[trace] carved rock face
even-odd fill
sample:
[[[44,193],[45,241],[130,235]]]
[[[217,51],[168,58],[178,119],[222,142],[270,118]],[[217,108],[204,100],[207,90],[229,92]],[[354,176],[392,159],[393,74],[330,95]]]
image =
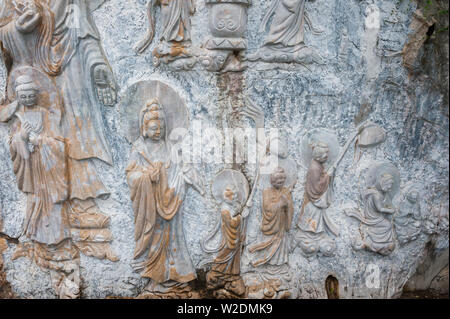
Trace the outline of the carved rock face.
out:
[[[439,24],[417,13],[417,1],[269,0],[145,0],[29,0],[37,4],[49,4],[55,18],[54,30],[35,14],[13,21],[23,15],[4,6],[13,0],[0,0],[0,44],[5,62],[0,64],[0,102],[0,202],[4,227],[0,232],[0,247],[4,260],[0,282],[6,277],[19,298],[101,297],[192,297],[305,298],[397,298],[406,280],[414,272],[424,251],[448,251],[448,126],[447,101],[446,74],[438,69],[447,63],[446,41],[440,41]],[[61,233],[76,245],[62,250],[18,248],[28,215],[42,197],[48,200],[36,224],[41,240],[46,234],[52,242]],[[32,78],[40,90],[37,101],[30,91],[16,93],[16,79],[31,70],[39,75]],[[165,118],[140,120],[141,109],[158,96]],[[216,263],[215,273],[209,276],[211,291],[206,290],[204,277],[211,269],[211,263],[239,251],[240,255],[227,270]],[[252,145],[246,129],[261,128],[263,136]],[[65,268],[51,275],[50,261],[61,260]],[[408,197],[409,183],[420,185],[417,199]],[[153,257],[160,257],[158,267],[139,271]],[[60,216],[67,212],[68,227],[57,227]],[[394,178],[378,186],[378,178],[385,172]],[[150,275],[158,279],[174,278],[180,282],[150,282]],[[232,250],[214,249],[222,246],[222,232]],[[325,143],[324,150],[313,155],[313,145]],[[20,116],[33,124],[22,130]],[[52,69],[52,62],[62,62],[61,72]],[[142,49],[137,54],[133,46],[143,38]],[[271,138],[270,130],[277,129],[282,139]],[[11,134],[14,138],[14,155],[11,151]],[[362,232],[360,247],[354,242]],[[119,103],[113,107],[116,90]],[[31,193],[30,184],[41,193]],[[254,146],[262,152],[255,156]]]

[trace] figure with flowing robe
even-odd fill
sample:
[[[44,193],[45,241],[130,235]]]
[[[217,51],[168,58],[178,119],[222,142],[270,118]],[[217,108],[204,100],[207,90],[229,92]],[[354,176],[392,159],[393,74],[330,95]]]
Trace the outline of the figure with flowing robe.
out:
[[[394,222],[396,234],[400,244],[405,244],[411,241],[416,240],[421,232],[422,226],[422,221],[421,210],[419,200],[419,194],[417,190],[413,189],[406,193],[405,197],[401,204],[400,203],[398,214],[394,216]]]
[[[134,265],[135,269],[140,272],[142,277],[151,279],[145,291],[157,297],[173,296],[180,297],[188,297],[192,288],[187,284],[196,278],[196,273],[191,261],[185,240],[183,229],[183,204],[185,199],[187,186],[191,185],[202,193],[202,184],[197,172],[193,168],[182,163],[178,163],[172,156],[171,145],[166,139],[170,132],[166,132],[164,108],[156,99],[146,104],[141,111],[139,123],[141,135],[133,145],[132,153],[126,170],[128,183],[130,187],[135,220],[135,246],[134,257],[136,261]]]
[[[61,110],[59,105],[41,106],[37,104],[40,90],[31,77],[26,75],[16,78],[16,92],[17,100],[10,104],[5,106],[0,113],[0,121],[8,120],[8,113],[13,113],[17,120],[13,125],[10,141],[10,148],[14,172],[17,178],[18,188],[27,195],[27,208],[23,234],[32,242],[24,245],[30,247],[25,253],[40,266],[50,270],[53,285],[60,298],[76,298],[79,293],[79,280],[76,276],[79,271],[79,255],[71,240],[71,231],[68,213],[69,184],[66,159],[66,146],[65,141],[58,129],[61,118]],[[18,257],[19,249],[14,257]]]
[[[378,253],[382,255],[388,255],[394,251],[395,247],[395,238],[392,220],[388,217],[393,215],[396,211],[392,206],[391,200],[389,194],[394,184],[394,179],[392,175],[385,173],[378,176],[376,183],[373,187],[369,187],[362,196],[364,208],[364,212],[354,211],[348,213],[349,216],[355,218],[361,222],[360,229],[360,234],[357,238],[354,244],[354,249],[364,249]]]
[[[61,124],[63,137],[68,140],[67,146],[70,211],[69,217],[78,248],[87,255],[99,258],[106,258],[114,261],[118,259],[109,246],[112,237],[108,229],[109,218],[102,213],[97,206],[95,199],[109,197],[109,192],[104,185],[97,170],[95,162],[100,160],[112,166],[112,158],[105,135],[100,104],[112,106],[116,100],[114,79],[101,47],[98,31],[92,19],[87,0],[5,0],[0,17],[0,41],[3,57],[8,73],[8,80],[19,68],[32,67],[46,73],[55,82],[62,97],[63,110]],[[7,87],[9,93],[13,88]]]
[[[163,59],[166,64],[180,58],[186,58],[192,55],[188,52],[191,45],[191,17],[195,12],[195,0],[149,0],[148,5],[148,10],[149,28],[147,34],[143,40],[138,43],[136,48],[139,53],[144,52],[148,46],[152,43],[155,32],[155,20],[154,16],[155,6],[160,5],[161,9],[161,33],[158,46],[154,49],[153,54],[158,65],[159,59]]]
[[[239,213],[242,208],[237,199],[237,187],[231,184],[225,187],[223,196],[224,200],[221,209],[221,234],[222,238],[218,253],[212,264],[211,270],[208,273],[206,278],[207,284],[207,288],[211,290],[216,290],[222,288],[236,296],[243,296],[246,292],[246,287],[240,273],[241,269],[240,265],[243,248],[243,244],[245,240],[245,232],[244,217]]]
[[[327,211],[331,204],[333,192],[334,169],[330,172],[326,171],[324,165],[328,160],[329,149],[327,144],[319,142],[313,146],[313,158],[307,173],[304,199],[298,220],[297,226],[299,230],[297,237],[299,245],[304,253],[308,256],[319,252],[326,256],[330,256],[334,253],[335,243],[333,236],[338,236],[339,232],[328,216]]]
[[[261,25],[260,31],[265,33],[268,29],[263,46],[257,53],[248,56],[250,60],[256,60],[261,59],[268,62],[308,62],[307,59],[318,60],[319,56],[310,48],[304,43],[304,30],[306,23],[314,34],[322,32],[314,28],[305,9],[307,0],[275,0],[263,18]]]
[[[286,178],[286,174],[283,168],[279,167],[275,172],[271,174],[271,181],[272,187],[268,188],[263,191],[263,217],[261,227],[262,234],[266,237],[264,241],[249,248],[250,253],[263,252],[263,257],[251,263],[256,267],[266,264],[280,266],[288,263],[288,256],[290,251],[288,233],[291,227],[294,210],[291,190],[285,186]]]

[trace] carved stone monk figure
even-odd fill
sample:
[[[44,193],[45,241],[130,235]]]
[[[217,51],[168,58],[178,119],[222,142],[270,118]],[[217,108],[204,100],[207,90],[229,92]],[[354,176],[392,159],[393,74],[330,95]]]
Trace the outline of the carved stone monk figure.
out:
[[[55,83],[61,95],[63,109],[61,123],[62,135],[67,141],[67,153],[71,226],[79,229],[80,235],[77,244],[81,251],[89,256],[118,260],[107,245],[111,238],[107,227],[110,220],[101,213],[94,200],[98,198],[106,198],[109,194],[96,169],[95,162],[99,160],[112,165],[112,159],[104,132],[100,104],[113,105],[116,99],[114,82],[111,70],[103,54],[97,29],[92,19],[87,0],[4,0],[0,18],[0,44],[9,79],[14,72],[23,67],[32,67],[50,76]],[[7,86],[8,99],[13,88]]]
[[[388,255],[394,251],[395,247],[395,238],[393,225],[391,219],[387,216],[392,215],[397,211],[392,206],[391,201],[388,194],[391,190],[394,184],[394,179],[392,175],[386,173],[378,176],[375,186],[367,189],[362,197],[364,208],[364,213],[355,210],[350,216],[358,219],[361,223],[360,230],[360,234],[355,243],[355,249],[366,249],[384,255]]]
[[[207,289],[214,289],[223,288],[236,296],[244,296],[246,289],[243,279],[240,275],[240,269],[241,256],[243,248],[243,243],[245,239],[244,226],[244,218],[240,213],[243,206],[239,203],[237,193],[238,191],[235,185],[231,184],[226,186],[223,192],[223,201],[221,209],[221,225],[222,239],[219,252],[217,256],[214,260],[211,269],[207,275]]]
[[[171,296],[188,298],[191,289],[188,283],[196,278],[196,273],[191,261],[185,240],[183,229],[183,206],[187,185],[191,184],[202,192],[201,182],[197,172],[192,168],[179,163],[172,156],[171,144],[168,140],[169,133],[166,129],[164,106],[160,105],[159,100],[155,99],[146,104],[141,111],[139,119],[141,135],[133,145],[132,153],[126,170],[128,183],[130,187],[135,219],[135,245],[134,259],[136,259],[135,268],[143,277],[151,279],[146,290],[154,296],[161,297]]]
[[[19,119],[12,128],[10,147],[14,171],[17,177],[18,188],[27,195],[27,210],[23,233],[32,242],[25,244],[29,248],[25,253],[40,266],[50,270],[53,285],[60,298],[76,298],[79,292],[78,263],[78,250],[73,246],[68,211],[69,184],[66,159],[66,145],[58,129],[61,118],[61,110],[59,105],[43,106],[37,104],[40,92],[38,87],[31,77],[25,75],[17,78],[16,83],[16,92],[17,100],[4,108],[0,114],[0,121],[8,120],[8,111]],[[21,250],[17,250],[14,258],[20,257]]]
[[[165,64],[177,58],[191,56],[187,51],[191,44],[191,16],[195,11],[195,0],[149,0],[148,7],[149,30],[144,40],[137,44],[137,49],[140,54],[150,45],[153,40],[155,32],[155,28],[154,7],[159,4],[161,8],[161,23],[162,27],[161,32],[160,41],[153,53],[157,61],[161,58],[165,58]]]
[[[297,235],[297,239],[301,248],[306,255],[310,255],[320,252],[327,256],[332,255],[335,247],[334,239],[331,235],[338,236],[339,233],[335,225],[332,223],[327,214],[327,210],[331,204],[333,188],[334,168],[328,173],[323,165],[328,161],[329,148],[327,144],[319,142],[313,146],[312,160],[307,174],[304,199],[297,225],[299,231]]]
[[[266,237],[264,241],[249,248],[250,253],[262,251],[264,253],[262,258],[253,262],[252,265],[256,267],[266,264],[275,265],[282,265],[288,263],[289,247],[289,243],[288,232],[291,226],[294,211],[291,190],[285,186],[286,178],[286,174],[283,168],[280,167],[270,176],[272,187],[263,191],[263,216],[261,228],[262,233]]]

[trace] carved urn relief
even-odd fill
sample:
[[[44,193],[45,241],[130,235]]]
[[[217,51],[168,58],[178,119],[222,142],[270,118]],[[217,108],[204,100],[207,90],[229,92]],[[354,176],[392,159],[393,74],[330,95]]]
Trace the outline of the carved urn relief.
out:
[[[247,42],[245,38],[245,34],[247,30],[247,9],[251,4],[251,0],[206,0],[206,3],[209,8],[209,26],[212,37],[205,43],[205,48],[211,52],[202,62],[207,69],[213,71],[241,71],[243,68],[239,54],[247,49]]]
[[[246,41],[244,37],[247,30],[247,7],[251,4],[251,0],[207,0],[206,3],[210,6],[209,25],[213,38],[207,41],[206,48],[209,49],[234,50],[245,50],[247,46]]]

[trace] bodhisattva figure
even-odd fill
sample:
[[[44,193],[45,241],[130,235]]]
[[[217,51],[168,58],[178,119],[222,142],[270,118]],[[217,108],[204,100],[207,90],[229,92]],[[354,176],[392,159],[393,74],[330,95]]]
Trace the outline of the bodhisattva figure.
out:
[[[95,201],[96,198],[106,199],[110,194],[101,180],[95,162],[102,161],[112,166],[112,158],[104,131],[100,104],[111,106],[116,102],[115,86],[113,76],[100,44],[100,37],[90,11],[87,0],[4,0],[0,15],[0,44],[8,74],[7,95],[7,102],[11,102],[14,89],[11,85],[13,73],[24,67],[32,67],[50,76],[61,95],[63,108],[61,123],[62,136],[66,139],[69,188],[69,220],[73,232],[78,234],[75,243],[84,254],[102,259],[117,260],[109,245],[112,237],[108,229],[109,218],[100,211]]]
[[[395,247],[395,237],[392,217],[396,210],[392,204],[393,197],[398,190],[400,178],[399,172],[391,163],[374,166],[368,174],[367,188],[361,195],[361,200],[364,207],[364,213],[358,210],[346,211],[347,215],[355,218],[361,222],[359,232],[354,242],[354,247],[356,250],[365,249],[383,255],[388,255],[394,251]]]
[[[266,264],[278,266],[285,265],[288,261],[289,250],[290,252],[288,233],[291,227],[294,210],[291,189],[285,186],[287,177],[283,168],[279,167],[275,172],[270,175],[271,185],[273,187],[268,188],[263,191],[263,217],[261,226],[261,230],[266,239],[262,242],[252,246],[248,249],[251,253],[262,252],[263,256],[259,259],[252,262],[253,267],[257,267]]]
[[[244,247],[245,239],[246,219],[248,216],[248,211],[245,207],[249,192],[249,188],[248,183],[242,173],[232,170],[223,170],[216,178],[212,186],[215,199],[220,203],[220,209],[221,217],[214,231],[202,242],[202,247],[205,252],[217,254],[211,263],[211,268],[206,277],[207,285],[207,289],[213,290],[216,297],[221,298],[238,298],[245,297],[247,289],[241,275],[241,257]],[[221,239],[219,246],[214,249],[208,249],[207,244],[215,235],[220,233]]]
[[[167,64],[181,58],[184,63],[179,64],[176,68],[188,69],[192,68],[196,63],[196,59],[192,58],[191,45],[191,17],[195,12],[195,0],[149,0],[148,5],[148,13],[149,25],[148,32],[144,39],[137,44],[136,49],[139,53],[143,53],[152,42],[155,34],[155,17],[154,19],[155,6],[160,5],[161,9],[161,22],[162,28],[159,43],[153,52],[155,66],[159,66],[160,60]]]
[[[333,192],[333,185],[335,170],[334,165],[327,171],[324,165],[328,162],[330,149],[328,145],[322,142],[318,142],[312,145],[312,158],[310,166],[307,173],[304,199],[297,225],[298,229],[297,238],[300,247],[304,253],[309,256],[320,252],[326,256],[330,256],[334,254],[335,246],[335,239],[331,236],[339,236],[339,231],[326,213],[331,204]]]
[[[416,240],[421,232],[422,228],[422,218],[420,204],[420,200],[419,193],[417,189],[411,189],[405,193],[405,197],[399,206],[398,214],[394,215],[394,221],[395,229],[399,243],[403,245],[411,241]]]
[[[305,23],[309,26],[310,30],[316,35],[322,32],[314,28],[306,10],[306,4],[308,0],[275,0],[262,20],[260,31],[265,32],[269,29],[264,41],[263,47],[253,55],[249,55],[248,59],[252,61],[261,60],[266,62],[307,63],[320,63],[322,59],[318,53],[313,49],[307,46],[304,41]]]
[[[41,92],[37,84],[32,77],[24,75],[16,78],[16,101],[4,107],[0,113],[0,122],[8,119],[10,114],[14,114],[17,120],[14,124],[11,132],[10,147],[14,171],[17,178],[18,188],[27,195],[27,210],[23,233],[30,241],[25,244],[24,254],[40,266],[50,271],[53,287],[60,298],[76,298],[79,293],[79,252],[73,244],[68,211],[69,185],[66,149],[66,145],[60,131],[61,111],[60,105],[38,105],[39,96],[49,92]],[[13,258],[21,257],[19,249]]]
[[[139,114],[139,126],[141,135],[134,143],[128,166],[126,170],[128,183],[130,187],[135,219],[135,245],[134,257],[136,261],[134,265],[135,270],[140,272],[142,277],[150,279],[143,296],[166,298],[190,298],[192,295],[189,283],[196,278],[196,273],[191,261],[185,240],[183,229],[183,205],[185,198],[187,186],[191,185],[202,194],[204,193],[200,176],[194,168],[178,162],[177,158],[173,158],[172,146],[169,140],[170,133],[167,128],[165,106],[156,98],[145,105]]]

